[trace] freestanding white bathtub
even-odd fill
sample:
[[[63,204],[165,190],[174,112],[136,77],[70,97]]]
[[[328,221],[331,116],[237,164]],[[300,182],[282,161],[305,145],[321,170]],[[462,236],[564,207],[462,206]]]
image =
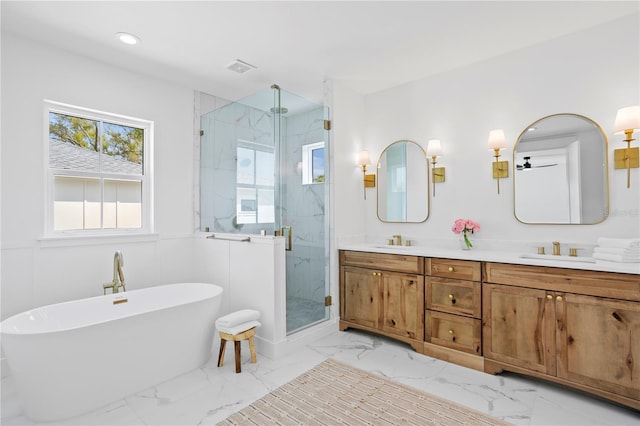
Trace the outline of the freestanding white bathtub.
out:
[[[10,317],[1,323],[2,345],[27,416],[38,421],[49,421],[63,419],[87,412],[203,365],[210,358],[215,328],[214,323],[219,313],[222,291],[221,286],[201,283],[183,283],[166,285],[45,306]]]

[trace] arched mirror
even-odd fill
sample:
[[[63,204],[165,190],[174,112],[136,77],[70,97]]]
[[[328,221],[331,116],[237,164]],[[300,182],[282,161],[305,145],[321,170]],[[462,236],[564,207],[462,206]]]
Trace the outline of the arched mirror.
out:
[[[604,221],[609,213],[607,138],[599,125],[587,117],[574,114],[555,114],[536,121],[525,128],[519,136],[514,149],[514,214],[519,221],[529,224],[594,224]]]
[[[377,213],[379,220],[386,222],[417,223],[426,221],[429,213],[428,186],[428,168],[426,155],[422,147],[413,141],[401,140],[389,145],[381,154],[377,164]]]

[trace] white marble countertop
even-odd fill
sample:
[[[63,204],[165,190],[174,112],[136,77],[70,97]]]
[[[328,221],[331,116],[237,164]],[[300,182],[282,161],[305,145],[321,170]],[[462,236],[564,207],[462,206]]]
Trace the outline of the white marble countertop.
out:
[[[634,274],[640,275],[640,263],[624,263],[595,260],[589,256],[582,256],[577,260],[569,256],[537,255],[533,251],[524,249],[522,250],[510,248],[506,250],[481,248],[474,248],[470,250],[465,250],[445,246],[439,247],[431,245],[399,246],[371,243],[344,242],[338,245],[340,250],[347,250],[394,254],[399,254],[428,257],[480,261],[552,267]]]

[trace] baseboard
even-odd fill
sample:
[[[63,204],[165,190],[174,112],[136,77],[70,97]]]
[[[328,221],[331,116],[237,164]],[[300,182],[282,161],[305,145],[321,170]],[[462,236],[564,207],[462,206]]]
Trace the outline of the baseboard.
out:
[[[287,336],[285,340],[280,342],[270,342],[256,335],[256,350],[259,354],[268,358],[276,360],[300,349],[309,344],[338,330],[337,321],[334,319],[330,319],[314,326],[296,333]]]

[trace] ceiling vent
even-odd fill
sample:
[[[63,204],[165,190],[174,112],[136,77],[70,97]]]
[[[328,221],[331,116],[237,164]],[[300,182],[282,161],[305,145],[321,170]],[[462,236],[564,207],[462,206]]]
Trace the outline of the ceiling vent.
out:
[[[242,74],[246,72],[257,68],[257,67],[238,59],[235,60],[235,61],[227,65],[226,68],[235,72]]]

